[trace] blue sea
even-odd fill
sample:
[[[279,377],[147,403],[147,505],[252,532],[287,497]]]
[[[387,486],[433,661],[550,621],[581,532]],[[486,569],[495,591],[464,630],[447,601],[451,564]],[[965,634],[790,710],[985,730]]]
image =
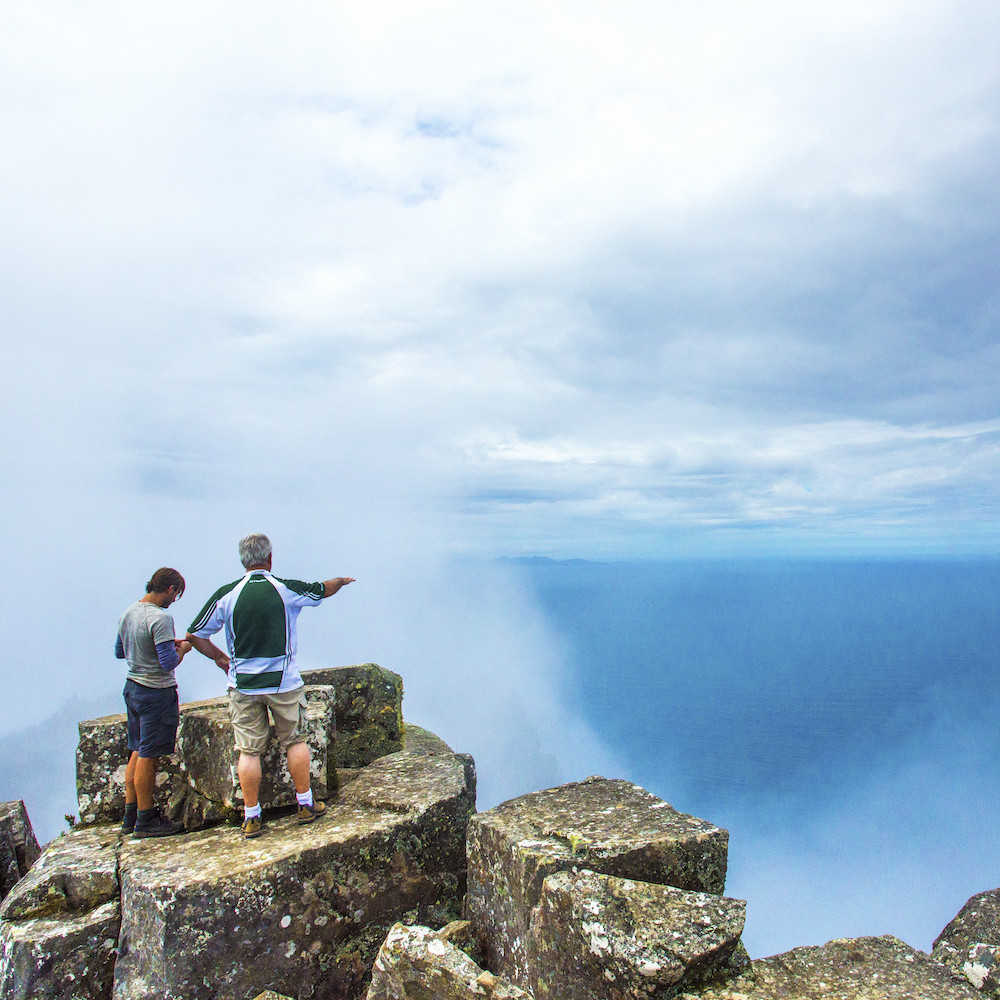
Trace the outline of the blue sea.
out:
[[[677,806],[731,830],[728,894],[748,899],[747,946],[754,957],[837,937],[891,933],[924,951],[971,894],[1000,885],[1000,674],[998,667],[1000,561],[735,561],[594,563],[523,560],[519,563],[549,621],[569,645],[573,707],[598,735],[625,760],[629,778]]]

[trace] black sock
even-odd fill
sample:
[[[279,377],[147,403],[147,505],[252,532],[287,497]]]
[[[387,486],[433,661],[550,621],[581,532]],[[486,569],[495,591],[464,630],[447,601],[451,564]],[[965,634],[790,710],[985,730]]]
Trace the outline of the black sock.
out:
[[[124,816],[127,821],[130,818],[134,820],[137,814],[137,802],[125,803],[125,812]]]
[[[152,807],[147,810],[137,810],[137,825],[145,823],[155,818],[157,812],[156,807]]]

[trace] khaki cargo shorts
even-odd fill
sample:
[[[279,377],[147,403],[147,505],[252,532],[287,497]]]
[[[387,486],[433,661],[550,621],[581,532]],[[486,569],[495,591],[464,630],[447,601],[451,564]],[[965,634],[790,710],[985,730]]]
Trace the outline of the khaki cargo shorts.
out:
[[[268,710],[270,710],[279,744],[282,750],[296,743],[304,742],[307,719],[307,706],[304,686],[291,691],[277,694],[248,694],[229,688],[229,713],[234,732],[236,751],[259,756],[266,748],[269,736]]]

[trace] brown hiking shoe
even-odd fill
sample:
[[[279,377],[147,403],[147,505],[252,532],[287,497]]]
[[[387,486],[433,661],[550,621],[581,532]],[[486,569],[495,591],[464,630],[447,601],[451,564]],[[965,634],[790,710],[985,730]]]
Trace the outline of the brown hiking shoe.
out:
[[[297,814],[298,824],[307,824],[324,815],[326,811],[326,806],[324,802],[315,800],[312,806],[305,806],[299,805]]]
[[[259,816],[245,819],[241,827],[243,836],[246,840],[258,837],[263,833],[263,828],[262,817]]]

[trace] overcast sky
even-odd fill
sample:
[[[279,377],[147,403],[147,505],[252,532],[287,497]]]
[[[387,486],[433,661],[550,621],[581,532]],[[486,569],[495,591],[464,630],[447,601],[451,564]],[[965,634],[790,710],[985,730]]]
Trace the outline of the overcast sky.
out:
[[[403,672],[440,647],[517,687],[558,646],[510,578],[455,580],[443,558],[450,554],[617,558],[723,552],[997,552],[999,151],[1000,7],[985,0],[792,2],[447,3],[79,3],[7,2],[0,13],[0,186],[3,371],[0,500],[7,547],[0,605],[8,677],[0,730],[39,719],[68,693],[103,692],[121,683],[109,655],[114,623],[157,565],[177,565],[190,587],[176,614],[182,628],[216,586],[238,575],[234,541],[248,530],[267,530],[276,544],[276,570],[307,579],[345,573],[360,581],[317,614],[305,666],[375,659]],[[407,694],[444,718],[444,681]],[[214,694],[212,670],[186,673],[187,696]]]

